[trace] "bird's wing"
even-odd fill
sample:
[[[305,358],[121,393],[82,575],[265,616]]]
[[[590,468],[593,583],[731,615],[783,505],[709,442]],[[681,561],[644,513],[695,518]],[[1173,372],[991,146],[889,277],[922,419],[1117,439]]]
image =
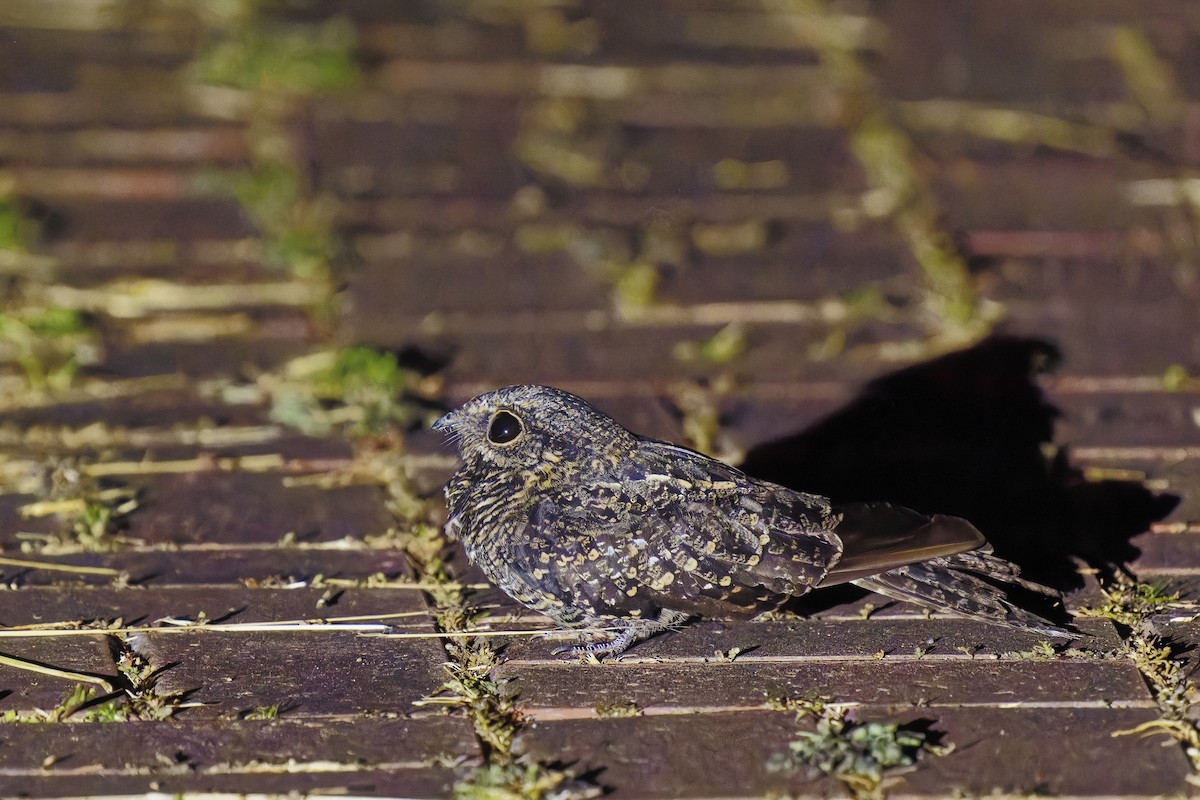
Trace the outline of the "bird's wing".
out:
[[[958,517],[943,515],[927,516],[903,507],[881,502],[839,505],[833,510],[842,518],[834,530],[843,544],[843,556],[820,585],[825,586],[848,582],[910,564],[978,549],[987,545],[986,539],[972,524]]]
[[[556,517],[555,548],[563,553],[570,552],[576,565],[582,555],[589,564],[585,574],[595,576],[596,585],[576,590],[601,599],[616,615],[653,607],[704,615],[752,615],[783,598],[802,594],[822,581],[841,555],[841,543],[830,531],[835,521],[825,499],[754,481],[730,466],[677,446],[647,440],[636,463],[623,464],[614,479],[572,489],[570,503],[559,493],[553,513],[540,515],[543,524]]]

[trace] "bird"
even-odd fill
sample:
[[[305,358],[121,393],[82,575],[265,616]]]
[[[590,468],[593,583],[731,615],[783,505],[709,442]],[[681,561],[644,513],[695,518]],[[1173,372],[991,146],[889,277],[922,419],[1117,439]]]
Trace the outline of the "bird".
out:
[[[468,559],[508,596],[567,630],[578,629],[573,644],[554,651],[569,656],[611,657],[654,635],[679,629],[696,618],[751,619],[811,590],[847,583],[937,611],[1063,638],[1077,635],[1013,603],[1002,587],[1017,586],[1055,596],[1054,590],[1022,579],[1018,566],[994,555],[985,537],[970,522],[954,516],[925,514],[884,502],[835,505],[829,499],[751,477],[732,466],[682,446],[634,434],[581,397],[550,386],[525,383],[480,394],[432,423],[457,449],[463,463],[446,483],[447,537],[461,542]]]

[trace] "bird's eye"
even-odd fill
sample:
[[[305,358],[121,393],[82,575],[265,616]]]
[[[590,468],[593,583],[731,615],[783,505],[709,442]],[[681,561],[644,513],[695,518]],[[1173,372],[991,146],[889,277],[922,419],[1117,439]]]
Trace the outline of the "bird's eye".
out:
[[[507,444],[519,437],[523,429],[521,421],[513,414],[507,411],[501,410],[493,416],[487,435],[489,441],[495,444]]]

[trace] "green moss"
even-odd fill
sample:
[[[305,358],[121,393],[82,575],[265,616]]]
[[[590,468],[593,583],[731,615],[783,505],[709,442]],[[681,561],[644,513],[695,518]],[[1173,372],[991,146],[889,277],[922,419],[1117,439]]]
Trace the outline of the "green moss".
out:
[[[1162,376],[1163,387],[1166,391],[1173,392],[1181,391],[1190,385],[1194,381],[1184,366],[1179,364],[1172,364],[1167,367]]]
[[[551,798],[555,800],[579,800],[603,796],[603,791],[598,787],[577,782],[570,772],[556,769],[534,761],[522,759],[505,764],[490,763],[473,771],[469,777],[456,783],[452,795],[459,800],[545,800]]]
[[[318,25],[273,23],[254,13],[254,3],[243,3],[238,16],[215,32],[214,40],[194,64],[195,77],[202,83],[230,87],[252,92],[279,93],[297,95],[322,94],[344,89],[354,85],[358,78],[358,68],[354,58],[355,32],[351,22],[336,17]]]
[[[744,450],[727,435],[725,428],[725,416],[722,410],[725,400],[739,390],[738,380],[730,369],[719,369],[712,375],[704,378],[674,382],[669,389],[669,399],[678,415],[682,440],[687,446],[729,463],[739,463],[744,456]]]
[[[227,173],[211,172],[198,176],[196,186],[200,193],[235,198],[262,236],[264,261],[267,265],[286,270],[302,278],[320,277],[341,250],[340,242],[332,231],[333,203],[313,195],[299,165],[286,160],[261,159],[244,172]]]
[[[817,720],[815,732],[799,732],[797,739],[789,745],[789,754],[792,759],[817,771],[857,783],[879,783],[887,769],[913,765],[918,753],[926,741],[923,733],[903,730],[899,724],[878,722],[852,723],[843,718],[822,718]]]
[[[333,365],[328,369],[314,375],[314,386],[319,396],[342,399],[363,393],[383,392],[393,394],[403,389],[410,380],[413,373],[401,369],[396,354],[361,346],[351,346],[338,352]]]
[[[799,700],[768,700],[768,707],[795,712],[797,720],[815,719],[815,730],[800,731],[785,753],[778,754],[768,762],[768,769],[783,771],[807,770],[811,778],[822,773],[837,778],[857,798],[875,798],[880,796],[883,779],[889,771],[914,765],[922,750],[941,756],[950,750],[933,743],[925,730],[909,725],[871,721],[854,721],[849,718],[846,709],[832,705],[821,699]]]
[[[26,712],[10,710],[0,716],[0,722],[48,723],[71,722],[100,723],[116,723],[134,720],[162,720],[173,716],[182,706],[183,695],[178,693],[160,694],[155,685],[158,672],[122,638],[113,636],[117,658],[116,664],[118,675],[111,683],[117,690],[98,697],[96,687],[79,683],[73,684],[59,703],[51,709]]]
[[[650,307],[654,302],[661,278],[660,270],[653,264],[641,262],[612,265],[608,271],[609,279],[613,287],[615,305],[620,309],[638,309]]]
[[[25,507],[24,513],[33,516],[56,516],[63,526],[57,533],[20,535],[22,552],[58,553],[77,552],[111,552],[133,542],[122,535],[127,525],[127,516],[138,508],[137,490],[126,487],[100,487],[74,459],[61,459],[53,463],[41,500]]]
[[[60,703],[48,712],[47,722],[61,722],[71,716],[84,705],[92,700],[95,695],[95,688],[79,684],[75,684]],[[107,718],[111,715],[109,711],[103,711],[97,708],[95,712],[95,719]],[[105,705],[110,705],[112,701],[108,701]]]
[[[34,335],[46,338],[53,338],[77,335],[88,331],[88,325],[82,313],[77,309],[58,307],[48,307],[32,311],[24,317],[24,323]]]
[[[1159,125],[1174,122],[1182,116],[1187,106],[1169,63],[1159,56],[1153,44],[1144,31],[1132,26],[1117,26],[1112,30],[1109,50],[1112,58],[1122,71],[1128,91],[1145,117],[1145,122]]]
[[[1079,615],[1107,618],[1121,626],[1124,634],[1122,654],[1133,662],[1153,692],[1159,713],[1159,718],[1125,731],[1116,731],[1113,736],[1154,733],[1166,734],[1181,743],[1195,773],[1200,774],[1200,730],[1194,718],[1194,710],[1199,698],[1197,688],[1189,677],[1191,670],[1173,645],[1157,634],[1153,618],[1179,602],[1179,594],[1166,591],[1164,586],[1140,582],[1119,572],[1103,589],[1107,601],[1098,608],[1080,609]]]
[[[55,723],[62,722],[73,716],[86,704],[95,698],[96,688],[80,683],[76,683],[68,690],[61,701],[50,709],[36,709],[24,712],[16,709],[10,709],[0,716],[0,722],[9,723]]]
[[[707,339],[696,341],[688,340],[677,343],[673,350],[673,357],[684,365],[706,367],[723,367],[732,364],[746,352],[747,340],[745,327],[737,323],[730,323],[720,329]]]
[[[193,84],[234,88],[245,92],[252,162],[246,172],[230,175],[208,175],[198,179],[200,189],[235,196],[263,237],[266,263],[286,269],[301,278],[326,279],[331,263],[341,249],[333,233],[334,201],[317,193],[306,178],[304,161],[296,152],[291,131],[294,116],[308,99],[345,90],[358,81],[354,24],[344,18],[332,18],[320,23],[287,23],[269,16],[255,0],[237,0],[207,8],[212,23],[208,42],[186,73]]]
[[[256,217],[287,214],[302,194],[303,184],[297,165],[275,162],[257,163],[251,170],[229,176],[228,188],[235,198]]]
[[[325,435],[337,428],[354,437],[382,435],[392,431],[401,431],[431,422],[437,413],[430,400],[439,382],[431,382],[419,373],[402,367],[395,353],[363,346],[352,346],[339,350],[310,354],[297,359],[285,366],[281,373],[263,376],[258,383],[266,388],[272,399],[272,419],[312,435]]]
[[[636,703],[626,700],[617,700],[619,701],[597,703],[593,708],[597,716],[603,718],[621,718],[643,716],[643,711]]]
[[[281,708],[277,705],[259,706],[245,713],[241,718],[245,720],[269,720],[277,718]]]
[[[128,523],[127,516],[139,506],[135,491],[130,489],[119,489],[93,493],[89,488],[85,495],[86,502],[82,510],[71,523],[72,534],[76,545],[85,552],[110,552],[130,543],[122,534]]]
[[[93,501],[86,504],[72,526],[76,539],[84,550],[94,552],[112,550],[115,527],[114,508],[106,503]]]
[[[0,344],[6,346],[11,358],[20,365],[31,391],[62,391],[71,385],[81,364],[90,362],[99,346],[94,332],[78,310],[59,307],[30,307],[0,314]]]
[[[0,251],[6,250],[20,252],[26,252],[37,235],[37,226],[26,215],[17,199],[11,196],[0,195]]]
[[[939,322],[942,333],[958,339],[981,334],[990,322],[981,316],[976,287],[964,259],[942,223],[940,203],[920,171],[910,135],[893,116],[886,100],[877,93],[874,79],[859,56],[859,43],[847,37],[825,36],[815,42],[823,71],[835,87],[843,105],[841,117],[846,127],[852,151],[872,188],[863,198],[863,212],[867,217],[888,218],[905,240],[921,270],[925,286],[925,309]],[[833,13],[825,0],[804,0],[800,5],[817,20],[830,21]]]
[[[1085,607],[1076,612],[1080,615],[1106,618],[1131,629],[1151,615],[1161,612],[1180,599],[1178,593],[1167,593],[1165,585],[1138,582],[1121,575],[1102,588],[1107,601],[1098,607]]]

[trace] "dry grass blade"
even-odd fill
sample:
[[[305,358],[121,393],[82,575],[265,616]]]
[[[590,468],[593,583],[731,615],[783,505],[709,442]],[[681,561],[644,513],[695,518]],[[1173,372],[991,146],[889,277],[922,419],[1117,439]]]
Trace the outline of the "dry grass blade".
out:
[[[458,590],[478,590],[491,588],[489,584],[474,584],[441,583],[425,581],[401,581],[382,582],[372,584],[372,588],[404,589],[427,591],[447,589]],[[326,578],[322,584],[337,587],[357,587],[362,582],[356,579],[348,579]]]
[[[152,474],[175,474],[216,471],[223,472],[262,472],[278,470],[286,466],[282,455],[275,453],[269,454],[214,458],[206,457],[168,461],[143,461],[109,462],[86,465],[83,469],[90,477],[100,477],[135,474],[143,475]]]
[[[115,691],[113,685],[104,677],[53,667],[37,662],[6,655],[0,654],[0,664],[19,669],[73,681],[91,683],[101,686],[107,693]]]
[[[102,575],[116,577],[120,575],[120,570],[102,567],[92,567],[61,564],[29,560],[0,557],[0,566],[12,566],[30,569],[35,569],[82,574]]]
[[[29,638],[188,632],[202,631],[213,632],[323,632],[338,631],[363,632],[390,631],[394,627],[383,621],[394,619],[429,618],[425,610],[372,615],[359,615],[307,620],[300,619],[233,623],[215,623],[183,617],[167,617],[159,619],[154,625],[104,628],[85,627],[82,620],[63,621],[11,627],[0,629],[0,638]]]
[[[535,629],[498,630],[488,629],[432,632],[426,633],[388,633],[366,634],[373,637],[384,638],[419,639],[425,638],[448,639],[467,639],[479,637],[520,636],[536,636],[556,633],[560,630],[556,628]],[[608,631],[621,630],[617,628],[590,628],[586,629],[571,630],[571,634],[604,632]]]
[[[598,627],[566,629],[550,626],[549,627],[528,629],[494,629],[489,627],[471,628],[456,630],[444,630],[436,632],[405,632],[365,633],[361,636],[373,638],[471,640],[496,637],[528,637],[539,636],[551,639],[563,639],[574,641],[581,635],[586,636],[622,630],[618,627]]]

